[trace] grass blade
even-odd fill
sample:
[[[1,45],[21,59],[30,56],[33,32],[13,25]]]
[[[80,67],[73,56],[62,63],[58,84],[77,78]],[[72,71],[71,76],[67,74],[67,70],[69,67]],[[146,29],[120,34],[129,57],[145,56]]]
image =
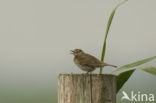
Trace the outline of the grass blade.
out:
[[[106,48],[106,42],[108,34],[112,21],[117,8],[121,5],[127,1],[129,0],[126,0],[122,2],[117,5],[113,10],[110,16],[108,21],[106,30],[105,35],[103,46],[101,57],[101,61],[104,61],[104,59]],[[100,69],[100,73],[101,75],[103,70],[101,67]]]
[[[140,67],[139,69],[151,74],[156,76],[156,67],[150,66],[143,66],[145,67]]]
[[[111,72],[111,74],[115,72],[119,71],[130,68],[138,66],[151,61],[154,59],[156,59],[156,56],[155,56],[141,60],[128,64],[122,66]]]
[[[116,93],[118,93],[118,92],[123,86],[126,82],[131,76],[136,69],[131,69],[133,70],[129,70],[121,73],[117,76],[117,88]]]
[[[116,92],[118,93],[118,92],[123,86],[126,82],[131,76],[136,69],[139,69],[151,74],[156,76],[156,67],[150,66],[145,66],[138,68],[129,70],[121,73],[117,76],[117,88]]]

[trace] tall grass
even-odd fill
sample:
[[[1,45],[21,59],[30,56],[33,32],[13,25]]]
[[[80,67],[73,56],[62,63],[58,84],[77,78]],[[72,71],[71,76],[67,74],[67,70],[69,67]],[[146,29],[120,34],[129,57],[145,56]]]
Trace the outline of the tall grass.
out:
[[[105,36],[103,45],[101,57],[101,61],[104,61],[104,59],[106,51],[106,42],[107,38],[110,28],[113,18],[118,7],[123,4],[127,1],[129,0],[126,0],[120,3],[115,7],[110,15],[107,25],[106,32],[105,31]],[[100,68],[100,74],[102,74],[103,68]]]
[[[117,75],[117,91],[116,89],[117,93],[123,86],[126,82],[131,76],[135,71],[137,69],[142,70],[146,72],[156,76],[156,67],[150,66],[136,67],[141,65],[143,64],[151,61],[155,59],[156,59],[156,56],[155,56],[148,58],[144,59],[131,63],[121,66],[115,70],[110,73],[112,74],[119,71],[126,70],[127,70],[127,71],[122,72]],[[129,0],[126,0],[120,3],[115,7],[111,13],[109,18],[108,21],[106,30],[105,35],[103,46],[102,51],[101,57],[101,61],[104,61],[104,59],[106,52],[106,43],[108,35],[112,21],[116,11],[118,7],[127,1]],[[103,68],[100,68],[100,72],[98,73],[102,74],[103,70]],[[132,67],[134,69],[131,69]],[[131,70],[129,70],[126,69],[130,69]]]

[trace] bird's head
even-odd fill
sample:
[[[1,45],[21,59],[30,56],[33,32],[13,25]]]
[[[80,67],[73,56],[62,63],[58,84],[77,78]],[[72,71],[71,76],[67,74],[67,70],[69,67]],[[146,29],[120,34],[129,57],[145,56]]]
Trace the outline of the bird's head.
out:
[[[79,55],[83,53],[83,50],[79,49],[73,49],[75,50],[71,50],[71,54],[73,54],[75,56]]]

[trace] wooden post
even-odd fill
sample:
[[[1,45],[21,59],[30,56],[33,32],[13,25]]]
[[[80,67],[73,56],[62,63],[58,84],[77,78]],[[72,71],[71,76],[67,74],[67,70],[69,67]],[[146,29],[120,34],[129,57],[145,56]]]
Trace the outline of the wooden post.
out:
[[[114,75],[100,74],[59,74],[58,77],[58,103],[116,103],[116,78]]]

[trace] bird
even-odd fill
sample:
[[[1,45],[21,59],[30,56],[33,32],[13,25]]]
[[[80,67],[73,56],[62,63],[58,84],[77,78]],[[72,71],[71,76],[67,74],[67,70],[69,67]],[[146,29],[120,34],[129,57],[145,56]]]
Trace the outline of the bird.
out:
[[[73,49],[75,50],[71,50],[71,55],[72,53],[74,55],[74,59],[73,60],[76,65],[82,70],[87,72],[88,73],[92,72],[93,71],[97,68],[107,66],[111,66],[116,68],[118,66],[110,64],[109,64],[101,61],[95,57],[89,54],[84,52],[83,50],[79,49]]]

